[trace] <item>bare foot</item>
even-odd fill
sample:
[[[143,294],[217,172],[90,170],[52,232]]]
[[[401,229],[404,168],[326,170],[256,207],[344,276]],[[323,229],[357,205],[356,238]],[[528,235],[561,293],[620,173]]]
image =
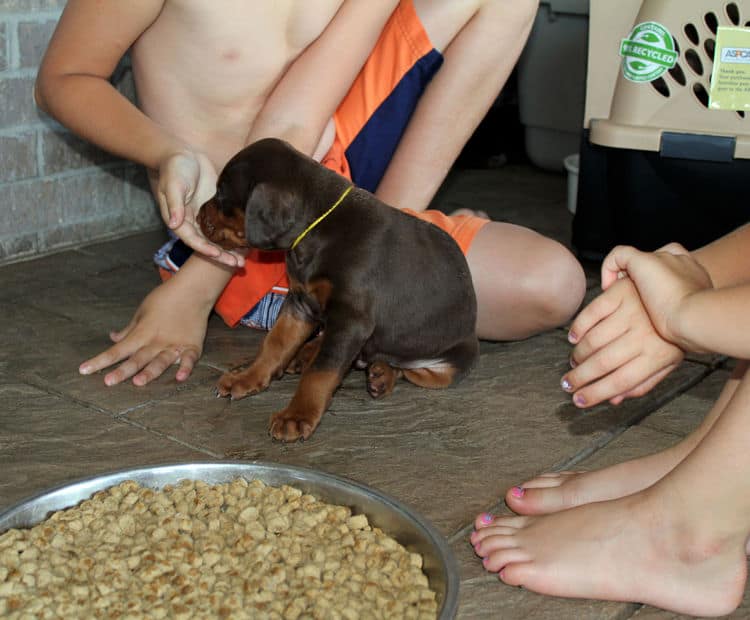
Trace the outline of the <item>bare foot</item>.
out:
[[[591,472],[572,472],[546,473],[510,489],[506,494],[506,503],[517,514],[529,515],[548,514],[589,503],[615,499],[639,492],[655,483],[671,471],[688,456],[709,432],[733,396],[746,368],[744,363],[737,366],[732,377],[725,385],[720,396],[700,426],[679,443],[661,452]]]
[[[508,490],[505,499],[508,506],[517,514],[532,515],[552,513],[588,503],[614,499],[635,493],[652,485],[675,467],[690,451],[693,443],[686,440],[673,447],[658,453],[591,472],[573,472],[545,473]]]
[[[519,516],[478,519],[471,540],[486,569],[498,573],[503,582],[545,594],[568,597],[645,603],[676,612],[704,616],[722,615],[733,611],[743,599],[747,568],[745,550],[747,532],[721,530],[723,522],[704,501],[694,507],[694,498],[676,492],[675,485],[660,483],[646,491],[616,500],[594,503],[544,516]]]

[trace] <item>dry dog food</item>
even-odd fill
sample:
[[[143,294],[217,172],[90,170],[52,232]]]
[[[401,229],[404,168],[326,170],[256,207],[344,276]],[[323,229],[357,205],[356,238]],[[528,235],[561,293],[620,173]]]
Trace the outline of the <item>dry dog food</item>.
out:
[[[50,518],[31,529],[12,529],[0,535],[0,616],[14,618],[242,618],[297,619],[436,618],[437,601],[421,568],[422,559],[370,524],[365,515],[353,515],[348,507],[327,504],[290,486],[271,487],[258,480],[237,479],[219,486],[188,480],[155,491],[130,480],[100,492],[75,507],[52,514]]]

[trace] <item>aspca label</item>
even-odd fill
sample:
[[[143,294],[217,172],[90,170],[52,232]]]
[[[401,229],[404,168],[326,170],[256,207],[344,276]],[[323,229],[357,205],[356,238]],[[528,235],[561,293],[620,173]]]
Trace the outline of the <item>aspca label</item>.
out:
[[[660,77],[667,71],[675,66],[678,56],[672,35],[665,27],[656,22],[644,22],[635,26],[628,37],[622,40],[620,48],[620,54],[623,58],[623,74],[626,79],[635,82],[650,82]]]
[[[750,48],[725,47],[721,51],[721,62],[732,63],[750,64]]]

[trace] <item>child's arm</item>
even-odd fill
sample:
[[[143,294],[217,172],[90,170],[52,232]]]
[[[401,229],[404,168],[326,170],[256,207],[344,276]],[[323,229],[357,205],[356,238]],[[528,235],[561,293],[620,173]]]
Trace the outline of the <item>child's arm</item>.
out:
[[[748,259],[750,246],[750,224],[747,224],[711,243],[691,253],[695,258],[706,270],[710,276],[715,288],[722,288],[745,282],[750,282],[750,260]]]
[[[160,172],[160,184],[157,198],[165,221],[189,245],[200,252],[232,266],[243,263],[242,258],[222,250],[207,241],[194,226],[194,213],[185,221],[185,207],[188,202],[194,211],[215,192],[216,173],[209,159],[201,154],[192,152],[188,145],[152,121],[109,83],[109,78],[117,64],[131,45],[155,20],[162,8],[164,0],[143,0],[135,3],[70,0],[63,12],[40,67],[35,89],[35,97],[39,107],[78,135],[107,151]]]
[[[604,261],[602,268],[604,283],[619,274],[625,274],[632,279],[655,327],[662,337],[674,343],[685,351],[718,353],[746,359],[750,356],[750,317],[747,312],[750,302],[750,284],[735,284],[715,289],[706,268],[678,244],[671,244],[660,251],[647,254],[630,247],[616,247]],[[728,262],[733,253],[728,249],[739,250],[737,242],[744,237],[744,233],[732,235],[723,243],[713,247],[709,263],[724,283],[741,280],[747,271]],[[743,260],[739,254],[734,259]]]
[[[264,137],[278,137],[286,140],[299,150],[309,155],[323,156],[326,152],[316,152],[324,131],[375,45],[386,22],[398,4],[398,0],[381,0],[377,2],[365,2],[345,0],[331,21],[318,38],[306,48],[287,70],[264,104],[246,138],[247,145]]]

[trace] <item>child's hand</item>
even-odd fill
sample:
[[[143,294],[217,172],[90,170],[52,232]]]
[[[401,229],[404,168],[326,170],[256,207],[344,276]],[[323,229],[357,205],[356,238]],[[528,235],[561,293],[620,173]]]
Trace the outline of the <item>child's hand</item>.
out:
[[[188,151],[182,151],[167,158],[160,167],[157,195],[162,217],[169,227],[189,246],[198,252],[231,267],[244,265],[244,258],[242,254],[227,251],[209,242],[203,235],[196,223],[196,218],[201,205],[212,197],[216,191],[217,174],[212,163],[205,154]]]
[[[614,278],[604,292],[581,311],[572,324],[569,338],[574,347],[571,357],[572,370],[564,375],[561,382],[564,389],[573,394],[573,400],[577,407],[590,407],[605,401],[617,405],[627,398],[638,397],[648,392],[681,363],[684,354],[681,349],[661,336],[654,327],[632,280]]]
[[[189,290],[175,286],[176,275],[156,288],[144,299],[130,323],[122,331],[110,333],[110,337],[115,344],[93,358],[82,363],[79,369],[80,374],[91,374],[125,360],[114,370],[105,375],[104,382],[110,387],[133,377],[133,385],[142,386],[157,378],[171,365],[179,364],[175,379],[181,382],[188,378],[201,354],[206,332],[210,305],[206,308],[192,299]]]
[[[642,252],[628,246],[619,246],[610,252],[602,264],[602,287],[606,289],[618,278],[626,276],[633,280],[643,303],[655,328],[663,338],[677,344],[682,343],[682,337],[675,328],[676,320],[682,304],[690,295],[713,287],[709,274],[680,244],[672,243],[655,252]]]

